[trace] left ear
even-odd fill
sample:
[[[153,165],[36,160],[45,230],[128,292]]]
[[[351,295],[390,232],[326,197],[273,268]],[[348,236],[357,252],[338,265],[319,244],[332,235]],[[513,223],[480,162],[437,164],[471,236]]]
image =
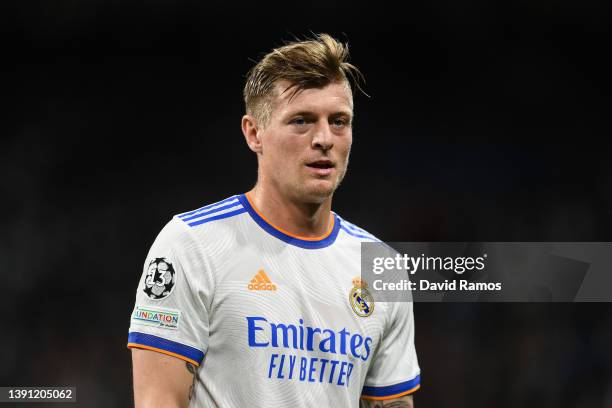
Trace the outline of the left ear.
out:
[[[262,152],[262,147],[260,129],[258,128],[256,119],[252,116],[247,114],[242,117],[241,128],[247,144],[252,151],[258,154]]]

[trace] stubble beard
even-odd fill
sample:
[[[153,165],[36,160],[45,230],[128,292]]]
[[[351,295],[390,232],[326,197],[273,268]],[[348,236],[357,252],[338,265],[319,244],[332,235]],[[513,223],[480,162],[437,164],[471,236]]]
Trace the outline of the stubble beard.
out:
[[[326,181],[324,185],[321,185],[319,180],[314,181],[314,185],[308,185],[313,182],[309,179],[308,183],[298,184],[295,189],[296,197],[300,202],[315,204],[320,204],[331,198],[340,185],[346,174],[347,166],[344,167],[339,174],[331,186],[330,187]]]

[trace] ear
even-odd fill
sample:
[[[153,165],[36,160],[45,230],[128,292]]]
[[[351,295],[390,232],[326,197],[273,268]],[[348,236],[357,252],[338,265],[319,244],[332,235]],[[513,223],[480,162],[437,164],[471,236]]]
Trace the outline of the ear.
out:
[[[256,153],[262,153],[262,147],[260,130],[254,117],[247,114],[242,117],[241,125],[243,134],[248,145],[251,150]]]

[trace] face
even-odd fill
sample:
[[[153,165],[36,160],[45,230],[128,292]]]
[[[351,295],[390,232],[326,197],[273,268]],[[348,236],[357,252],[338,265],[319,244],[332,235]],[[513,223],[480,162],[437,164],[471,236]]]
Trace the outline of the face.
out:
[[[284,196],[301,202],[320,203],[332,196],[345,174],[352,142],[352,95],[346,82],[333,82],[322,88],[307,89],[300,91],[290,99],[291,90],[283,93],[290,83],[281,80],[277,85],[277,96],[268,125],[257,132],[262,145],[259,154],[260,182],[269,183]]]

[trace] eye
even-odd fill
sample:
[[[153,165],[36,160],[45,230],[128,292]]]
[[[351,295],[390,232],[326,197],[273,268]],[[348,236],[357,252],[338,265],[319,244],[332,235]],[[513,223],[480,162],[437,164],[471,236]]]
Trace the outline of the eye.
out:
[[[297,126],[302,126],[306,124],[307,123],[305,119],[302,117],[298,117],[293,119],[290,121],[290,124],[299,125]]]
[[[343,118],[336,118],[332,120],[332,125],[336,127],[344,127],[348,125],[349,124],[348,120],[347,120]]]

